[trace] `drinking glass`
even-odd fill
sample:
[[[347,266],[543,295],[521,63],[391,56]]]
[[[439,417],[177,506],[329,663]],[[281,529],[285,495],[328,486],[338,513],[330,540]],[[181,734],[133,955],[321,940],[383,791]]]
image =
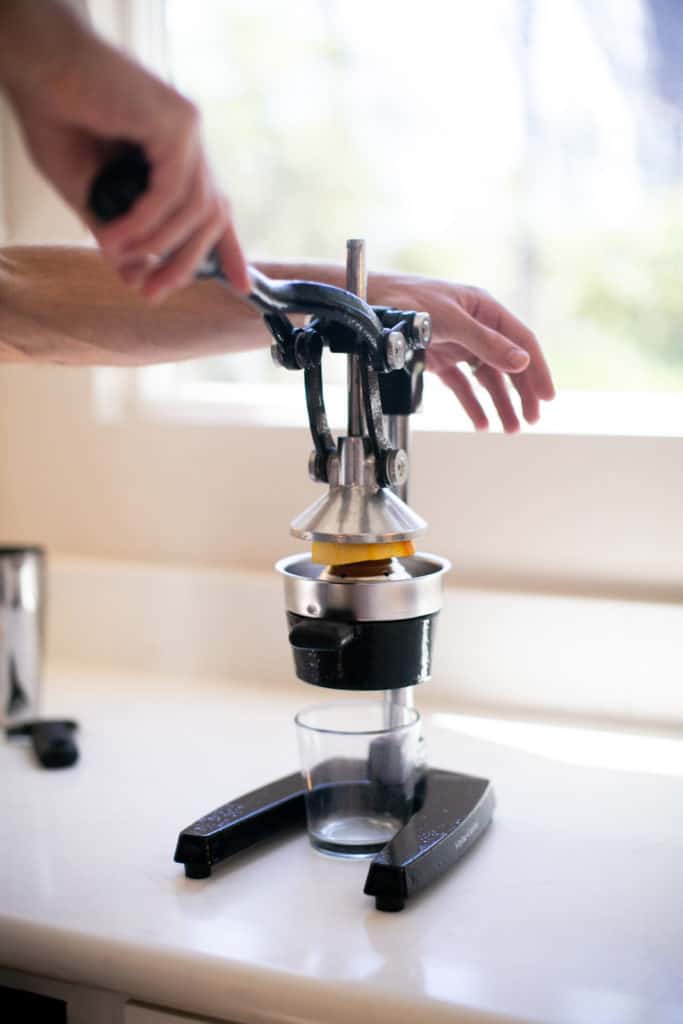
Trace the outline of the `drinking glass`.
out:
[[[420,714],[415,708],[396,704],[388,710],[384,703],[370,701],[343,701],[310,706],[295,716],[302,771],[306,788],[306,807],[309,838],[314,848],[329,854],[346,857],[362,857],[374,855],[394,836],[412,814],[417,786],[424,767]]]

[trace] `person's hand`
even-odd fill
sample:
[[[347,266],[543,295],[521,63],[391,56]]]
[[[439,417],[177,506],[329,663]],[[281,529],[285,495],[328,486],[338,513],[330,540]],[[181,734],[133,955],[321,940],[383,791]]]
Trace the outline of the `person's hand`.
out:
[[[529,424],[539,420],[541,401],[551,400],[555,394],[551,374],[536,337],[520,320],[483,289],[426,278],[402,276],[378,285],[384,303],[389,295],[395,307],[429,311],[432,317],[433,341],[427,352],[427,365],[456,395],[477,430],[486,430],[489,425],[488,418],[478,398],[470,377],[458,364],[468,365],[470,374],[490,395],[505,431],[511,433],[519,430],[520,422],[511,397],[509,383],[518,393],[524,418]]]
[[[187,99],[120,52],[102,41],[61,4],[28,3],[12,5],[25,54],[21,64],[18,60],[6,85],[35,163],[92,230],[106,258],[118,269],[125,282],[141,289],[147,297],[157,300],[190,281],[209,249],[216,249],[226,276],[241,292],[249,289],[246,268],[228,204],[216,187],[203,149],[198,111]],[[142,147],[151,166],[149,189],[124,216],[105,226],[96,223],[87,209],[87,196],[95,176],[124,140]],[[31,17],[40,19],[34,27],[38,34],[35,57],[25,37],[31,35]],[[50,53],[40,53],[45,39],[50,39]]]

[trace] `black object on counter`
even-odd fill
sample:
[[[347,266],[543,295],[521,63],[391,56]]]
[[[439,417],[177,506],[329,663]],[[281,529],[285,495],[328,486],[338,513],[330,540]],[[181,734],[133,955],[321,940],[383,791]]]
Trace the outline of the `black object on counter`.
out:
[[[495,804],[493,788],[489,780],[431,768],[426,773],[421,805],[408,822],[376,856],[371,863],[364,890],[366,894],[374,896],[377,910],[396,911],[403,909],[406,899],[423,889],[453,866],[481,836],[491,821]]]
[[[304,797],[305,788],[301,774],[297,772],[248,793],[214,810],[183,830],[179,836],[174,857],[175,862],[184,864],[186,877],[196,879],[210,877],[213,866],[241,851],[288,828],[305,826],[306,819]]]
[[[364,889],[365,894],[374,896],[377,910],[394,912],[404,908],[405,902],[449,870],[478,840],[490,823],[495,805],[493,787],[487,779],[436,769],[427,769],[416,786],[414,809],[409,821],[372,860]],[[208,878],[215,865],[241,851],[288,828],[305,826],[304,782],[298,772],[251,792],[211,812],[181,832],[178,839],[174,860],[183,864],[187,878]]]
[[[30,737],[34,751],[41,765],[46,768],[57,768],[70,767],[78,760],[79,754],[73,735],[78,723],[72,720],[36,720],[7,728],[6,733],[8,738],[20,736]]]

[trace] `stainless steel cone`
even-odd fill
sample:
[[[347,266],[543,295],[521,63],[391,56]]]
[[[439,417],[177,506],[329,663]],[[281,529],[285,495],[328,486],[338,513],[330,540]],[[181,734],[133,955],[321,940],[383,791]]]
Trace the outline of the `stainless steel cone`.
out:
[[[426,529],[427,523],[388,488],[373,489],[357,485],[345,486],[331,486],[327,493],[293,520],[291,524],[291,533],[299,538],[311,541],[334,543],[387,543],[413,539]]]

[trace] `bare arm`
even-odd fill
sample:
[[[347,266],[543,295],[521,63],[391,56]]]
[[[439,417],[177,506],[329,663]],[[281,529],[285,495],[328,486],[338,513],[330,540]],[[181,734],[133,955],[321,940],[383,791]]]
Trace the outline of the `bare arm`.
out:
[[[162,305],[152,305],[125,285],[96,250],[72,247],[15,247],[0,251],[0,362],[53,362],[71,365],[142,365],[251,349],[267,345],[271,339],[259,315],[243,297],[213,281],[198,281],[170,295]],[[520,425],[506,386],[508,381],[517,389],[525,418],[532,423],[539,417],[539,401],[552,399],[554,392],[550,373],[534,334],[492,297],[478,288],[412,275],[371,273],[368,288],[370,302],[429,311],[434,322],[434,343],[429,351],[428,366],[453,390],[477,428],[484,430],[489,423],[471,381],[456,364],[473,363],[477,382],[489,392],[506,431],[515,431]],[[329,264],[263,262],[256,266],[273,278],[303,278],[343,286],[343,268]]]
[[[0,362],[52,362],[70,365],[140,365],[185,359],[267,345],[268,335],[257,312],[237,294],[212,281],[198,282],[171,294],[163,304],[155,306],[126,286],[97,250],[83,247],[9,247],[0,251]]]

